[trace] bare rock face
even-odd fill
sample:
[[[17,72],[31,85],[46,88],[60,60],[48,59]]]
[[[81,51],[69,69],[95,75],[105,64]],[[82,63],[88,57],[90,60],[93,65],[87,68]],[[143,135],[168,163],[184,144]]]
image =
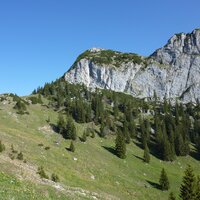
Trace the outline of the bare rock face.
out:
[[[200,101],[200,30],[196,29],[192,33],[188,34],[183,33],[174,35],[165,46],[157,50],[149,57],[144,57],[134,54],[122,53],[109,50],[94,48],[87,51],[80,55],[74,64],[65,75],[65,80],[74,84],[83,84],[91,88],[95,88],[110,89],[115,91],[124,92],[140,98],[148,97],[152,97],[155,91],[158,97],[162,98],[166,97],[172,99],[179,98],[184,102],[195,102],[198,98]]]

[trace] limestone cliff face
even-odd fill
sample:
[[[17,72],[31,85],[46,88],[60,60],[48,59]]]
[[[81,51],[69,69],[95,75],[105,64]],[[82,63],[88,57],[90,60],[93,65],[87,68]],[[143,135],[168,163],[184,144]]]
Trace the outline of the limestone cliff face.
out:
[[[183,33],[174,35],[165,46],[157,50],[150,56],[146,58],[135,54],[125,54],[108,50],[94,48],[81,55],[75,63],[65,75],[65,80],[71,83],[77,83],[86,85],[88,87],[110,89],[116,91],[124,92],[140,98],[149,97],[153,96],[154,91],[156,92],[157,96],[161,98],[165,97],[174,99],[178,97],[184,102],[188,102],[190,101],[195,102],[198,98],[200,101],[200,30],[196,29],[192,33],[188,34]]]

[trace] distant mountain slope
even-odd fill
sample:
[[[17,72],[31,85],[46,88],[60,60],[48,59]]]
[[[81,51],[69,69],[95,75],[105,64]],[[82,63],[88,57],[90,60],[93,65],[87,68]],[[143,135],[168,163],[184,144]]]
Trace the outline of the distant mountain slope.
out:
[[[165,46],[157,50],[149,57],[145,57],[130,53],[124,53],[108,50],[95,48],[88,50],[79,56],[73,65],[65,75],[65,80],[71,83],[80,83],[92,88],[101,88],[128,93],[139,98],[152,97],[155,91],[158,97],[162,98],[166,96],[168,98],[175,98],[179,97],[183,102],[195,101],[200,98],[200,29],[196,29],[191,33],[187,34],[183,33],[177,34],[170,39]]]

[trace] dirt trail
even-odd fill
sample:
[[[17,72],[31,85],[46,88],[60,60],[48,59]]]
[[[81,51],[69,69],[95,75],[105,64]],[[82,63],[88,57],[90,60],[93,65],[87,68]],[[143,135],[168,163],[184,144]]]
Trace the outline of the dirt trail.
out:
[[[9,163],[13,166],[9,169],[12,174],[16,175],[18,179],[23,180],[27,180],[32,182],[36,184],[42,184],[47,185],[53,187],[58,191],[63,193],[73,199],[77,199],[77,198],[81,199],[85,198],[97,200],[119,200],[118,198],[104,193],[100,194],[86,190],[76,187],[72,187],[66,186],[60,183],[56,183],[50,180],[46,179],[41,179],[37,173],[37,166],[35,166],[29,163],[25,163],[21,161],[16,159],[12,160],[4,153],[0,155],[0,163],[3,164]]]

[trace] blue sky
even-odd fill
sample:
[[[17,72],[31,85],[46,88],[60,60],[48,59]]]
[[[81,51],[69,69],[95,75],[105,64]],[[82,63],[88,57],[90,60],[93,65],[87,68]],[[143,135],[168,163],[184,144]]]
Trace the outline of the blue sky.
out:
[[[147,56],[160,47],[164,45],[173,34],[181,32],[190,32],[194,29],[200,27],[200,0],[169,0],[165,1],[157,0],[92,0],[11,0],[0,0],[0,93],[11,92],[21,95],[27,95],[31,93],[33,89],[43,85],[46,82],[50,82],[63,75],[73,63],[77,56],[87,49],[94,47],[99,47],[117,50],[127,52],[132,52]]]

